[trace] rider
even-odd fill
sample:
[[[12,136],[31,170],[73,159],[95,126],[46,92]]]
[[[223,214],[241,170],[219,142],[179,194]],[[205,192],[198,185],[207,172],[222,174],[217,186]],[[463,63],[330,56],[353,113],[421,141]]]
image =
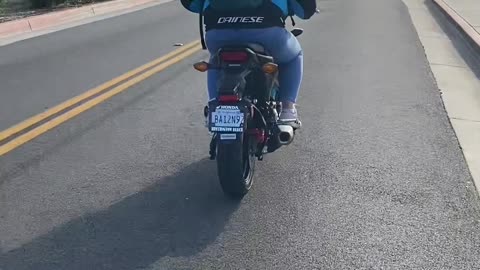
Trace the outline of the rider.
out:
[[[308,19],[316,12],[316,0],[181,0],[182,5],[187,9],[196,13],[203,13],[206,31],[205,38],[208,50],[213,56],[220,47],[242,43],[258,43],[264,46],[279,65],[279,81],[280,89],[279,93],[282,104],[282,110],[280,114],[280,120],[286,122],[295,122],[299,119],[295,106],[302,78],[303,68],[303,55],[301,47],[295,36],[285,29],[285,22],[288,16],[296,15],[302,19]],[[218,76],[218,70],[208,70],[208,91],[210,100],[216,98],[217,92],[216,84]]]

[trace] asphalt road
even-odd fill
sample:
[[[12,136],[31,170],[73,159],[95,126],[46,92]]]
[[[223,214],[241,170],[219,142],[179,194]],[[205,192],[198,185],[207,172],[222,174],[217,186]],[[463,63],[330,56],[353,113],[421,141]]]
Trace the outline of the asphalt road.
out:
[[[304,81],[298,107],[304,124],[293,145],[266,157],[258,166],[254,187],[241,203],[230,202],[222,194],[216,177],[215,164],[207,159],[209,137],[203,126],[202,108],[206,99],[204,74],[193,72],[191,63],[205,57],[206,53],[199,53],[14,151],[0,158],[0,270],[41,269],[348,269],[480,269],[480,202],[423,51],[405,6],[400,0],[320,1],[321,14],[300,25],[306,30],[301,39],[306,56]],[[174,42],[187,42],[196,39],[196,16],[185,12],[177,1],[154,8],[24,41],[0,48],[0,79],[1,83],[0,128],[4,128],[171,50]]]

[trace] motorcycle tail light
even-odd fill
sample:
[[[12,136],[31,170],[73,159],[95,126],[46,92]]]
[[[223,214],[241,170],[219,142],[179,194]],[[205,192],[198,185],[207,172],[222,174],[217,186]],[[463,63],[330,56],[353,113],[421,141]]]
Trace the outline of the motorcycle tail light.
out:
[[[221,102],[236,102],[240,100],[240,98],[236,95],[221,95],[223,96],[219,96],[218,99]]]
[[[236,52],[222,52],[220,55],[221,60],[225,61],[226,62],[246,62],[248,59],[248,54],[245,52],[240,51]]]

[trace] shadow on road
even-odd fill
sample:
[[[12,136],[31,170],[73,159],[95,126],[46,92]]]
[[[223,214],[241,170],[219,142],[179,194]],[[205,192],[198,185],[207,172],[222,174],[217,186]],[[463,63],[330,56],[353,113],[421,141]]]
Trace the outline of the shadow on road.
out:
[[[0,255],[0,269],[5,270],[33,269],[37,270],[72,269],[133,269],[145,267],[165,256],[188,256],[198,253],[215,240],[222,231],[230,216],[238,208],[238,203],[225,198],[218,186],[214,162],[202,160],[187,167],[178,174],[158,180],[156,184],[138,193],[119,201],[104,211],[93,213],[71,221],[19,248]]]

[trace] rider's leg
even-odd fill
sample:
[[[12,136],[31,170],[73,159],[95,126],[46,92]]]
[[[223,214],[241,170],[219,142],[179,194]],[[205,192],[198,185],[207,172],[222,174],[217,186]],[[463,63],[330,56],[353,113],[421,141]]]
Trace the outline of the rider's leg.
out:
[[[302,78],[303,70],[303,54],[299,54],[298,56],[288,63],[284,63],[279,65],[279,72],[280,94],[280,100],[282,103],[282,110],[280,114],[280,120],[287,122],[294,122],[298,120],[298,114],[295,105],[297,98]]]
[[[207,82],[208,96],[209,100],[215,99],[217,96],[217,87],[216,87],[218,79],[218,75],[219,73],[217,69],[209,69],[207,72]]]

